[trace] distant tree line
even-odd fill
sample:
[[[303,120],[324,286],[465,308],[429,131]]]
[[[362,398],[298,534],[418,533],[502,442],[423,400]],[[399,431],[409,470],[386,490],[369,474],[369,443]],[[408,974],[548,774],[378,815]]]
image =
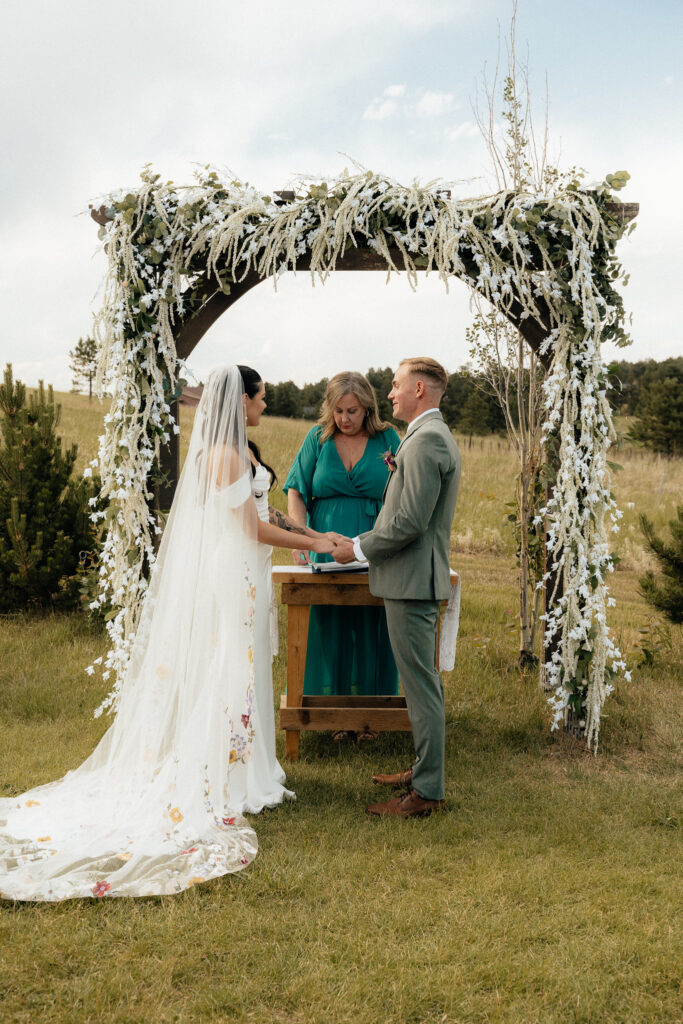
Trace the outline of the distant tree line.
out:
[[[627,437],[659,453],[674,456],[683,454],[683,356],[664,360],[618,361],[610,365],[608,377],[611,385],[609,396],[613,410],[621,415],[635,418]],[[489,376],[467,367],[462,367],[449,377],[449,384],[440,408],[450,428],[461,433],[483,435],[506,431],[505,418]],[[267,413],[278,416],[314,420],[318,418],[327,383],[327,377],[317,382],[298,386],[291,380],[276,384],[266,383]],[[70,353],[73,376],[73,390],[78,391],[86,387],[91,401],[96,362],[96,345],[92,338],[81,339]],[[386,397],[391,388],[393,369],[369,369],[367,376],[376,391],[381,415],[384,420],[394,422],[390,403]],[[514,410],[517,396],[511,393],[510,407]]]
[[[660,361],[616,362],[609,367],[610,401],[615,412],[635,419],[628,436],[657,452],[669,455],[681,455],[683,451],[683,356]],[[441,409],[448,426],[460,433],[483,435],[506,431],[504,415],[491,383],[484,375],[466,367],[462,367],[449,376],[448,387],[441,404]],[[266,383],[267,415],[314,420],[318,418],[328,379],[298,386],[291,380],[276,384]],[[381,418],[394,424],[392,409],[388,397],[394,370],[387,367],[368,369],[366,376],[376,390]],[[515,395],[510,405],[515,408]]]
[[[450,375],[448,387],[441,404],[441,409],[448,425],[459,432],[482,435],[505,430],[505,420],[497,399],[483,378],[464,367]],[[299,387],[291,380],[275,384],[265,383],[267,407],[266,413],[270,415],[314,420],[318,418],[328,381],[324,378],[317,382]],[[391,404],[387,397],[391,389],[394,370],[390,367],[367,370],[366,376],[376,391],[380,415],[383,420],[394,423]]]

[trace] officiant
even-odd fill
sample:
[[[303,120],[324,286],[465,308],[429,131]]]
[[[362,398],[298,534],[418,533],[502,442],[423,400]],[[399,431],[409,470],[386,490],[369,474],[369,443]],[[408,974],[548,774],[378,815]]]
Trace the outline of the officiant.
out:
[[[400,440],[393,427],[380,419],[375,392],[366,378],[357,372],[342,372],[332,377],[327,387],[318,424],[309,431],[292,465],[283,488],[288,497],[288,512],[291,519],[322,532],[333,531],[352,537],[372,528],[380,511],[383,494]],[[398,675],[389,640],[384,607],[312,606],[311,610],[305,672],[304,693],[308,695],[397,695]],[[301,550],[293,552],[294,563],[304,565],[310,561],[331,561],[330,557]]]

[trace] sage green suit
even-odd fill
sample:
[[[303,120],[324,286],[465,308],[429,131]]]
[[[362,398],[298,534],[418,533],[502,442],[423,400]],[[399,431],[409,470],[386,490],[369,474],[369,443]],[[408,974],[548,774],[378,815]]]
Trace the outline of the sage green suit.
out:
[[[360,548],[370,564],[369,585],[373,594],[384,598],[389,634],[405,695],[417,754],[412,783],[415,790],[426,799],[441,800],[445,794],[445,713],[442,681],[436,666],[439,604],[450,595],[449,549],[451,528],[459,485],[461,460],[457,446],[439,411],[434,410],[410,424],[396,455],[396,467],[385,487],[383,504],[373,529],[359,536]]]

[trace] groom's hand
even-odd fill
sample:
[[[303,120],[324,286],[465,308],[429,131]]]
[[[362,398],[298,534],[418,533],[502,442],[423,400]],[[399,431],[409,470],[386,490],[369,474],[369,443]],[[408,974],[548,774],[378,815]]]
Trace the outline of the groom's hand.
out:
[[[355,560],[353,541],[343,536],[339,541],[335,543],[332,553],[334,560],[342,564],[344,564]]]
[[[327,531],[326,535],[333,544],[337,544],[349,539],[345,535],[332,531]]]

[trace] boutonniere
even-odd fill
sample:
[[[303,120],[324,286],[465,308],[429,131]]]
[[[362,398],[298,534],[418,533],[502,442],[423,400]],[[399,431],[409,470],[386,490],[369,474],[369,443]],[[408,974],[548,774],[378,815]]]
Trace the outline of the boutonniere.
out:
[[[384,463],[387,467],[390,473],[392,473],[396,470],[397,466],[396,459],[390,448],[381,456]]]

